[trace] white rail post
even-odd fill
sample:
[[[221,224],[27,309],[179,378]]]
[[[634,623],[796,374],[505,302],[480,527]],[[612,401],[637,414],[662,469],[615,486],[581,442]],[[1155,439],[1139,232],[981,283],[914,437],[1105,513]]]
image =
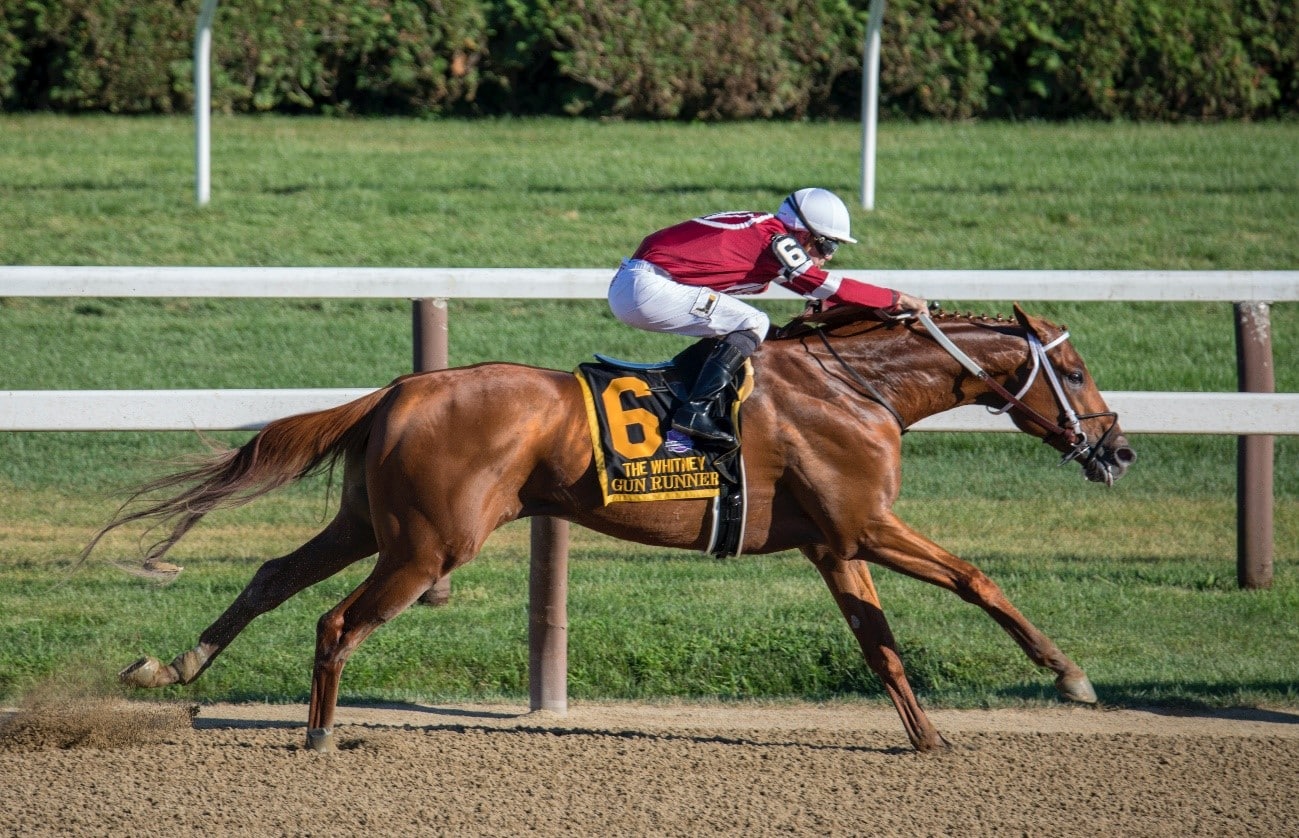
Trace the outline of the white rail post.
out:
[[[885,0],[872,0],[869,11],[868,29],[863,52],[862,112],[863,128],[861,202],[864,209],[874,209],[876,138],[878,103],[880,35],[885,8]]]
[[[210,198],[210,86],[211,28],[218,0],[204,0],[197,23],[194,47],[195,115],[196,145],[196,201],[199,207],[208,205]]]

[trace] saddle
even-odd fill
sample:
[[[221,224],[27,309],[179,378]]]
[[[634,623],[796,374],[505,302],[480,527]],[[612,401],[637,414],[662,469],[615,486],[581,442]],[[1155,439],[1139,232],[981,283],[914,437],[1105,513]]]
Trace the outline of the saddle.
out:
[[[717,341],[707,340],[694,344],[670,360],[654,363],[634,363],[596,354],[596,362],[580,364],[575,372],[586,404],[595,460],[604,503],[709,498],[713,500],[713,534],[706,551],[720,558],[737,554],[743,533],[745,496],[743,468],[738,446],[721,450],[672,429],[671,415],[688,396],[699,369]],[[753,369],[747,362],[725,395],[721,422],[740,440],[740,405],[753,389]]]

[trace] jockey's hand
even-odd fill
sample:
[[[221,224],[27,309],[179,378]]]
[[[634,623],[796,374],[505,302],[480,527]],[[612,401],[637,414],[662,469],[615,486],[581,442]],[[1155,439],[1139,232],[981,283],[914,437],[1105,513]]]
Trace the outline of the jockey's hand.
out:
[[[896,304],[890,310],[890,314],[901,314],[908,313],[913,315],[927,312],[927,300],[904,292],[898,292],[898,296]]]

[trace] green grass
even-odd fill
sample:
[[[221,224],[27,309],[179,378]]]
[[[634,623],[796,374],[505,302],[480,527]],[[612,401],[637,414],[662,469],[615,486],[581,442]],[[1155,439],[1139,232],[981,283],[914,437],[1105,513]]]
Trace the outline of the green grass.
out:
[[[709,209],[773,207],[794,186],[828,185],[853,203],[859,136],[853,124],[676,125],[538,120],[434,121],[217,118],[214,128],[212,207],[192,206],[192,128],[189,120],[0,116],[0,263],[611,267],[651,229]],[[1295,703],[1299,444],[1277,440],[1276,579],[1271,591],[1239,592],[1234,584],[1234,439],[1137,435],[1138,467],[1112,491],[1085,484],[1027,436],[916,433],[906,440],[903,518],[993,575],[1020,608],[1090,672],[1106,702]],[[881,132],[877,210],[853,218],[862,245],[842,251],[843,268],[1037,268],[1296,269],[1299,255],[1299,125],[885,124]],[[114,539],[90,565],[67,577],[69,560],[129,487],[201,446],[192,434],[0,434],[0,699],[10,699],[70,666],[105,676],[141,652],[168,658],[187,648],[246,582],[258,561],[291,550],[330,516],[324,485],[317,480],[204,523],[175,552],[187,569],[175,585],[159,589],[110,567],[139,560],[132,538]],[[575,531],[570,593],[570,690],[575,697],[880,697],[817,574],[794,554],[725,562],[627,545]],[[0,389],[379,386],[411,366],[408,301],[61,300],[0,298]],[[413,609],[369,639],[349,664],[343,688],[347,698],[516,698],[526,693],[526,523],[495,535],[483,557],[457,573],[450,609]],[[1052,303],[1029,307],[1067,325],[1105,390],[1235,390],[1230,305]],[[1041,700],[1051,685],[985,615],[943,591],[883,572],[877,580],[915,683],[928,703],[967,706]],[[452,361],[513,360],[569,369],[595,351],[644,359],[668,356],[682,341],[627,330],[597,301],[452,301]],[[208,699],[305,697],[315,619],[356,584],[362,567],[319,585],[254,624],[195,686],[167,694]],[[1299,305],[1272,310],[1278,390],[1299,392]],[[770,303],[777,320],[798,306]]]
[[[853,123],[755,123],[712,125],[534,120],[437,121],[215,118],[212,131],[212,203],[204,210],[193,205],[193,130],[191,120],[0,115],[0,263],[610,267],[652,229],[715,208],[773,208],[795,186],[815,184],[838,190],[851,205],[859,183],[860,131]],[[1201,125],[884,124],[879,134],[877,211],[855,217],[860,246],[844,249],[837,262],[844,268],[995,268],[1160,269],[1295,268],[1299,245],[1293,233],[1299,200],[1299,130],[1291,123]]]
[[[973,505],[984,526],[968,528],[931,503],[903,503],[902,514],[992,573],[1020,608],[1090,672],[1107,704],[1230,705],[1299,702],[1291,674],[1299,662],[1299,633],[1292,619],[1299,601],[1293,558],[1281,564],[1271,591],[1242,593],[1219,559],[1231,539],[1203,522],[1231,514],[1227,504],[1177,504],[1156,542],[1139,532],[1151,506],[1110,500],[1071,515],[1046,498],[1012,507],[1058,537],[1024,542],[1006,536],[1018,529],[1004,517],[1012,506],[985,500]],[[818,577],[801,557],[790,554],[718,562],[687,553],[639,548],[576,529],[572,545],[570,589],[570,694],[576,699],[616,698],[883,697]],[[51,520],[8,529],[0,553],[5,585],[0,591],[0,695],[11,696],[76,667],[84,680],[104,682],[139,653],[169,657],[192,646],[203,627],[232,600],[247,579],[259,549],[286,550],[311,533],[324,510],[314,499],[288,498],[268,523],[251,509],[222,517],[223,524],[203,527],[174,554],[188,568],[170,588],[142,583],[99,561],[70,574],[66,555],[80,546],[75,535],[93,505],[81,504]],[[455,574],[451,607],[410,609],[369,639],[354,656],[344,677],[344,700],[517,699],[527,692],[527,526],[517,522],[491,538],[483,556]],[[876,577],[914,682],[926,703],[941,706],[993,706],[1051,701],[1051,683],[984,614],[936,588],[883,572]],[[253,624],[198,682],[160,695],[201,700],[305,700],[316,618],[350,591],[368,567],[367,562],[309,590]],[[113,539],[103,558],[133,561],[129,539]],[[1292,520],[1281,534],[1294,541],[1299,531]],[[1097,524],[1113,536],[1096,539]]]

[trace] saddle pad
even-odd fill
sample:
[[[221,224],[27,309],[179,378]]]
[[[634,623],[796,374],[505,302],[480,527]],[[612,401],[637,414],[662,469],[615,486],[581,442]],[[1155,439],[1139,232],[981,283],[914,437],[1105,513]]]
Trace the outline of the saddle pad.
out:
[[[711,498],[718,497],[723,478],[717,471],[715,461],[732,453],[696,448],[691,438],[671,429],[670,417],[677,403],[662,370],[629,370],[591,363],[580,364],[575,373],[584,397],[598,475],[605,505],[625,501]],[[736,398],[731,409],[732,424],[738,430],[740,398]],[[747,396],[752,388],[752,375],[747,375],[740,396]]]

